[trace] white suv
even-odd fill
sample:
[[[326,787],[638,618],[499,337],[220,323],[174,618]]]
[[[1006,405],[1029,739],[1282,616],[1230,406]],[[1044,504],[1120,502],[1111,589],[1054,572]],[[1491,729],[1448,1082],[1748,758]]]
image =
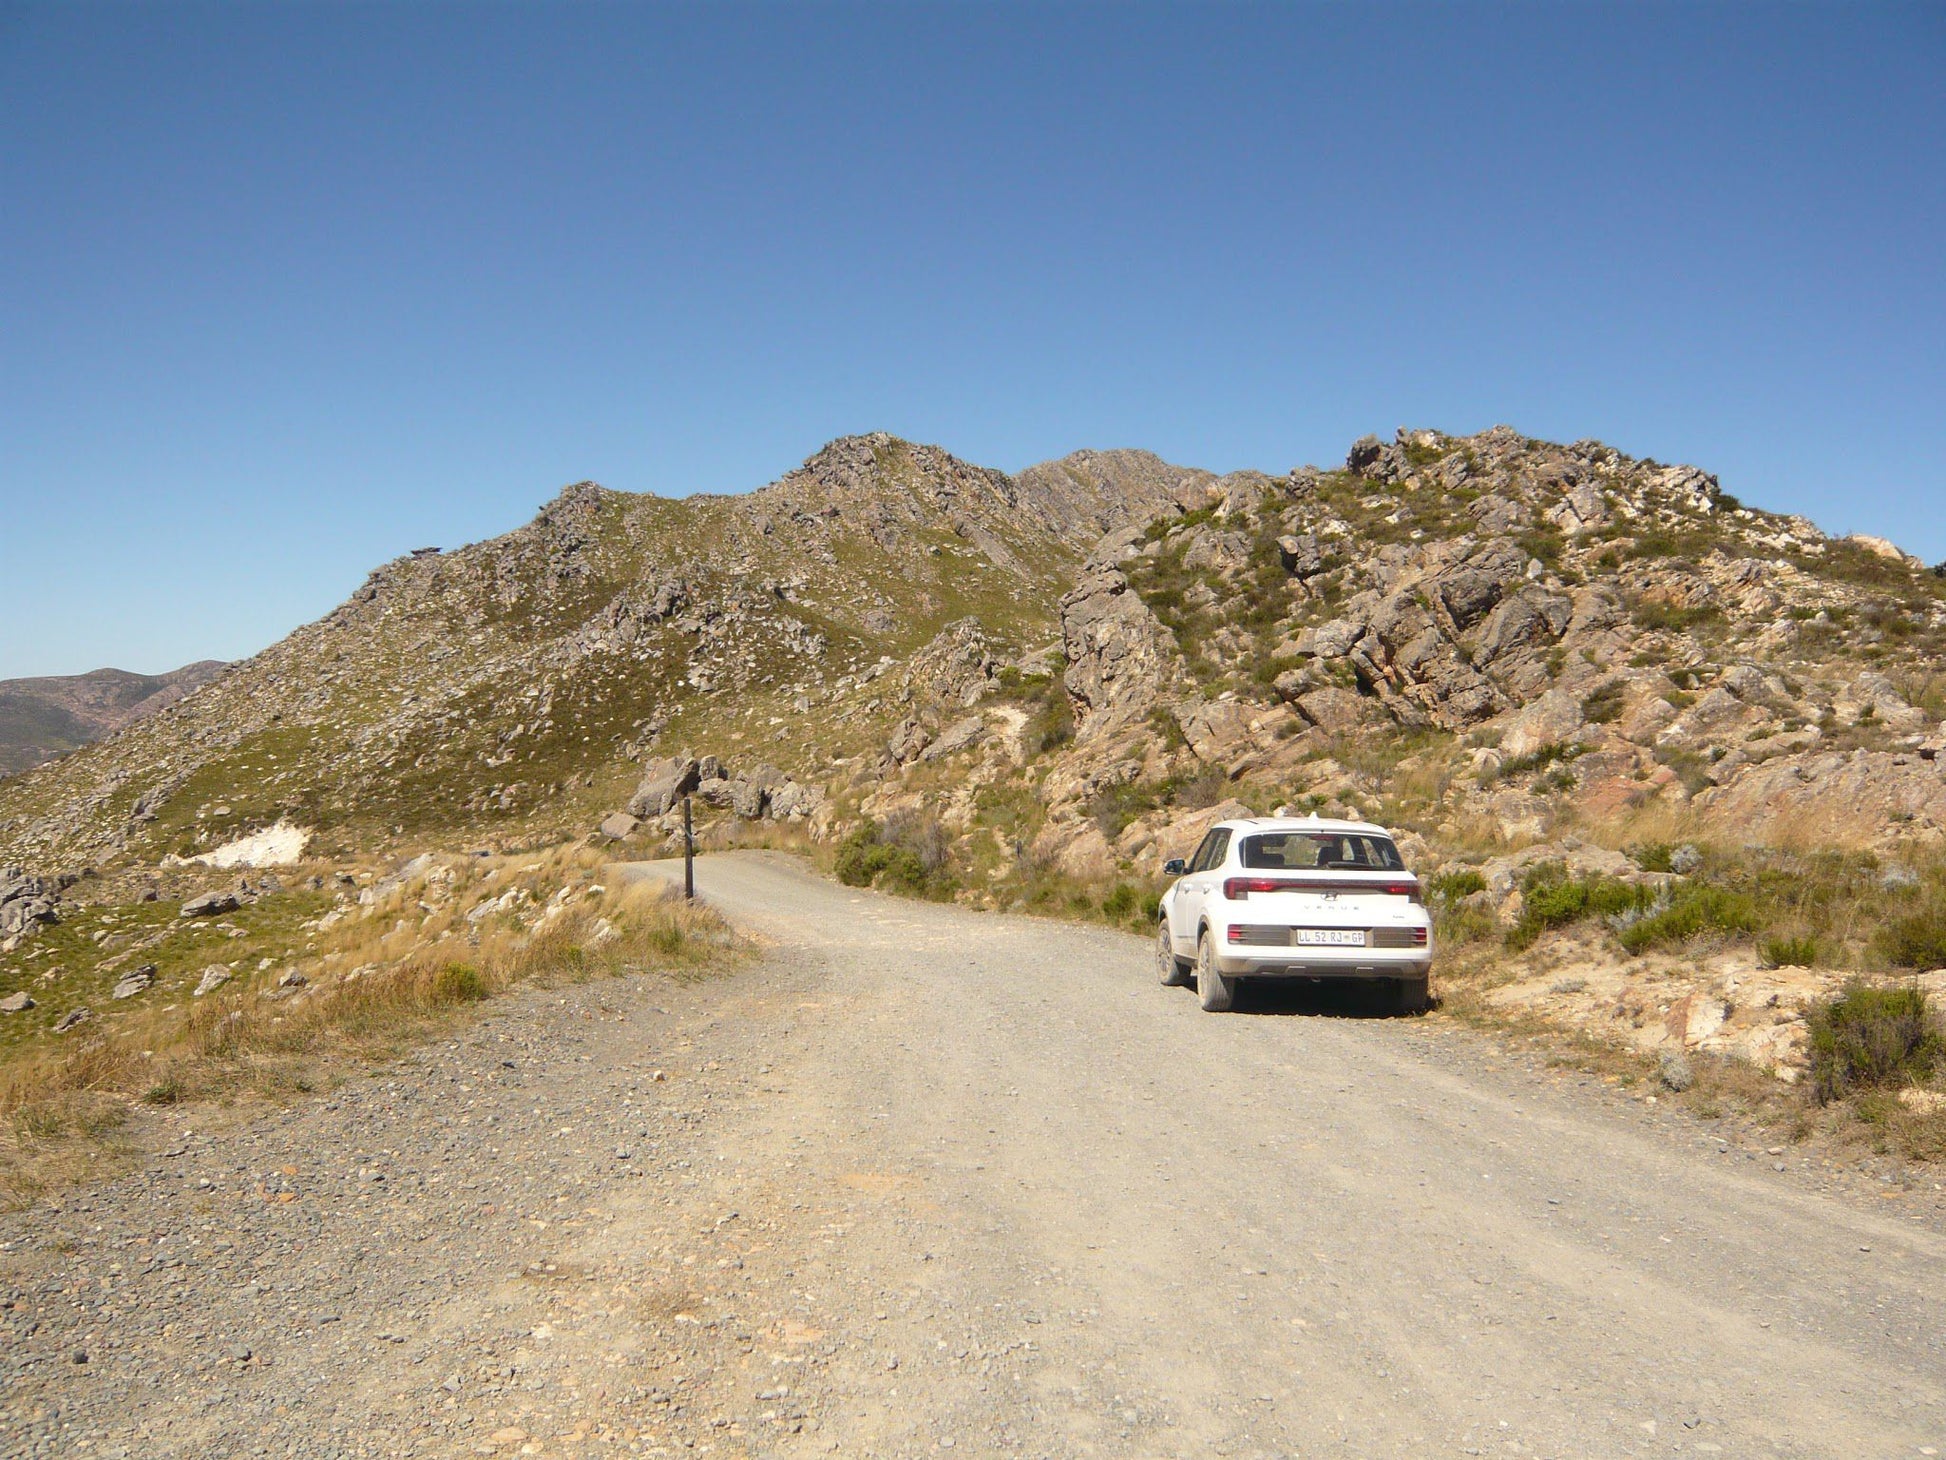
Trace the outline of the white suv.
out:
[[[1192,859],[1167,861],[1164,872],[1177,878],[1161,899],[1156,962],[1163,985],[1196,985],[1204,1010],[1231,1009],[1238,981],[1244,977],[1385,979],[1400,1011],[1417,1011],[1426,1005],[1433,948],[1431,924],[1419,881],[1409,873],[1389,833],[1375,824],[1311,818],[1250,818],[1222,822],[1210,830]]]

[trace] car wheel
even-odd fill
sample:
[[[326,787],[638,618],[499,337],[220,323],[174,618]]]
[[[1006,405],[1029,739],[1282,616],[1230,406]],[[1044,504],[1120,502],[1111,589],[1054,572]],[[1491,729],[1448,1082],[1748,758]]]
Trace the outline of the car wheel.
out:
[[[1164,918],[1160,920],[1156,954],[1156,965],[1161,985],[1165,987],[1187,987],[1193,982],[1192,966],[1175,954],[1168,921]]]
[[[1238,979],[1224,976],[1217,967],[1213,941],[1205,929],[1199,937],[1196,976],[1200,1003],[1203,1010],[1211,1012],[1228,1012],[1233,1006]]]
[[[1401,1015],[1412,1015],[1424,1012],[1429,1005],[1429,977],[1405,978],[1393,981],[1392,1002],[1393,1011]]]

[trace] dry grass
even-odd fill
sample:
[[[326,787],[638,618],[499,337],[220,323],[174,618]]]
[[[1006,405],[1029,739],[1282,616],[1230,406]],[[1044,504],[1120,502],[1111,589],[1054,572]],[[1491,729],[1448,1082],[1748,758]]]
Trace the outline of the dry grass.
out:
[[[605,885],[606,866],[589,852],[566,848],[535,859],[444,863],[391,890],[357,917],[321,935],[319,951],[302,965],[306,982],[293,990],[238,981],[200,1000],[158,1009],[77,1045],[29,1051],[0,1073],[0,1202],[13,1203],[111,1169],[129,1148],[123,1128],[140,1105],[288,1098],[329,1082],[336,1066],[392,1055],[477,1004],[523,984],[576,981],[653,969],[689,976],[737,951],[732,934],[710,909],[652,885]]]

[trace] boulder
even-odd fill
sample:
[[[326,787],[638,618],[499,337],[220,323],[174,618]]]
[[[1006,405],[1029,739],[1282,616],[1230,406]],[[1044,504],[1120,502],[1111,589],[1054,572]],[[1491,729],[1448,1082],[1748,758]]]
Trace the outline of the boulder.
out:
[[[720,810],[730,810],[735,803],[737,782],[725,779],[709,779],[700,782],[694,793],[695,798],[710,807]]]
[[[1584,727],[1585,721],[1578,697],[1563,690],[1555,689],[1547,692],[1510,717],[1502,742],[1502,749],[1510,756],[1526,756],[1546,746],[1568,743]]]
[[[1311,576],[1322,570],[1323,556],[1317,538],[1308,534],[1280,536],[1277,540],[1281,564],[1286,571],[1300,578]]]
[[[601,821],[598,830],[600,835],[611,841],[624,841],[639,829],[640,821],[625,812],[618,811],[610,814]]]
[[[897,728],[888,742],[887,752],[894,762],[904,764],[915,760],[924,752],[932,737],[918,719],[909,717]]]
[[[180,916],[186,918],[217,916],[234,911],[241,906],[240,897],[233,891],[212,891],[193,898],[181,906]]]
[[[660,817],[679,803],[684,795],[692,793],[698,786],[700,779],[699,764],[693,757],[668,757],[647,767],[634,795],[627,806],[628,815],[644,820]]]
[[[774,820],[798,820],[814,814],[824,803],[824,792],[820,788],[791,781],[787,781],[770,793],[769,814]]]
[[[221,964],[214,964],[205,968],[198,983],[192,992],[192,997],[200,998],[214,991],[230,980],[231,976],[230,970]]]
[[[1636,702],[1622,717],[1614,729],[1625,739],[1638,744],[1646,745],[1654,742],[1659,735],[1679,718],[1680,713],[1673,704],[1657,695],[1650,695]]]
[[[1815,832],[1820,842],[1842,845],[1866,845],[1897,834],[1946,832],[1946,777],[1941,776],[1937,763],[1906,752],[1813,751],[1779,756],[1746,766],[1726,785],[1704,791],[1695,802],[1712,823],[1755,844],[1794,830]]]
[[[782,771],[772,765],[762,765],[729,782],[732,792],[730,808],[735,815],[743,819],[754,820],[763,817],[768,808],[772,790],[783,785],[787,779]]]
[[[1515,543],[1505,539],[1492,539],[1471,551],[1455,565],[1433,575],[1424,586],[1428,599],[1448,618],[1454,632],[1461,632],[1484,617],[1501,599],[1505,593],[1524,579],[1529,555]]]
[[[26,991],[20,991],[0,999],[0,1013],[18,1013],[30,1010],[36,1006],[36,1002]]]
[[[1886,560],[1898,564],[1916,563],[1920,560],[1909,555],[1888,539],[1866,534],[1851,534],[1843,540]]]
[[[0,872],[0,938],[19,935],[36,926],[59,923],[59,896],[62,884],[54,880],[29,875],[17,868]]]
[[[54,1026],[54,1033],[63,1034],[72,1030],[87,1022],[93,1018],[92,1010],[86,1006],[76,1009],[63,1016]]]
[[[1250,724],[1256,709],[1234,700],[1218,700],[1197,703],[1178,713],[1177,717],[1191,750],[1200,760],[1223,766],[1250,747]]]
[[[1383,712],[1374,701],[1353,691],[1335,686],[1327,686],[1299,694],[1294,702],[1300,714],[1311,724],[1326,731],[1339,732],[1350,730],[1383,717]]]
[[[983,718],[976,714],[964,717],[943,730],[938,738],[924,750],[920,758],[927,762],[971,748],[985,736],[986,728]]]
[[[119,1000],[130,998],[144,992],[152,986],[155,980],[156,968],[153,964],[140,967],[126,974],[117,982],[112,991],[112,998]]]

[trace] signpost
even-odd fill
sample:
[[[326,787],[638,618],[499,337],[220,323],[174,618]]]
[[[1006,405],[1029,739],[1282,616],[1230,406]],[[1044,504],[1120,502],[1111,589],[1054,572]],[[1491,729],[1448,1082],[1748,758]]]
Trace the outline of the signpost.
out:
[[[695,895],[693,863],[694,859],[694,847],[691,797],[685,796],[683,801],[684,819],[684,887],[686,900],[693,900]]]

